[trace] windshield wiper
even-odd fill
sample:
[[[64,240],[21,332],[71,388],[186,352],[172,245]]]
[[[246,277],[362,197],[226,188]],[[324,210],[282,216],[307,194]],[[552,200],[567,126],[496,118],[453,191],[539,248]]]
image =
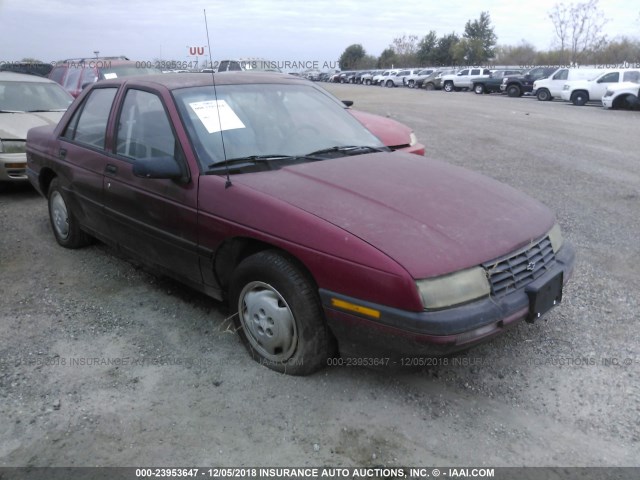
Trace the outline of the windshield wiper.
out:
[[[207,167],[210,169],[225,167],[232,165],[241,164],[245,164],[254,165],[261,162],[266,162],[279,159],[284,159],[297,158],[289,155],[277,154],[273,154],[269,155],[254,155],[250,156],[233,158],[220,161],[212,163]]]
[[[312,158],[316,156],[335,152],[344,153],[348,155],[356,155],[368,153],[381,152],[390,151],[386,148],[375,147],[369,146],[335,146],[315,151],[304,155],[305,158]]]
[[[25,112],[28,113],[33,113],[52,112],[63,112],[67,110],[65,109],[36,109],[34,110],[29,110]]]

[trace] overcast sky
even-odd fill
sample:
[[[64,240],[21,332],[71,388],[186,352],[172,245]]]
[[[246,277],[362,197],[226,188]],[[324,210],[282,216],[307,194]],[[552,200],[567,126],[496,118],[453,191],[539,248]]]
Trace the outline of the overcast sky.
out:
[[[343,1],[312,0],[302,1],[280,0],[193,0],[186,3],[167,0],[0,0],[0,61],[11,61],[29,57],[50,61],[74,57],[91,57],[96,49],[102,55],[124,55],[136,60],[188,60],[188,46],[207,46],[203,9],[207,11],[213,59],[259,57],[274,60],[335,62],[348,45],[361,43],[368,53],[377,56],[398,36],[411,33],[421,37],[434,29],[439,36],[454,31],[462,35],[467,20],[478,18],[482,10],[488,11],[500,44],[516,45],[524,39],[543,50],[550,48],[553,40],[553,29],[547,14],[557,0],[538,0],[534,2],[496,0],[468,3],[422,0],[398,2],[389,0]],[[624,36],[640,37],[640,7],[627,0],[600,0],[600,6],[609,20],[605,29],[609,37]]]

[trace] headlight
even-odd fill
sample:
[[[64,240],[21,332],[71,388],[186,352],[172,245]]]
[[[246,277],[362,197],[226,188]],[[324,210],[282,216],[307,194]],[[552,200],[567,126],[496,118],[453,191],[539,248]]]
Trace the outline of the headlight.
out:
[[[537,90],[537,82],[534,82],[533,85],[533,89],[536,90]]]
[[[548,236],[550,240],[554,253],[558,252],[562,246],[563,242],[563,238],[561,232],[560,226],[556,223],[548,233]]]
[[[22,140],[0,140],[0,153],[26,153],[26,142]]]
[[[410,141],[409,145],[412,146],[416,144],[417,143],[417,139],[416,135],[412,132],[410,134]]]
[[[485,270],[481,267],[475,267],[470,269],[431,279],[420,280],[416,282],[421,296],[423,305],[425,309],[435,309],[442,308],[464,303],[490,294],[490,285],[486,275]]]
[[[613,91],[609,90],[607,90],[604,95],[604,97],[608,97],[613,95],[614,93]]]
[[[570,90],[570,85],[566,84],[563,87],[563,91],[567,91]]]

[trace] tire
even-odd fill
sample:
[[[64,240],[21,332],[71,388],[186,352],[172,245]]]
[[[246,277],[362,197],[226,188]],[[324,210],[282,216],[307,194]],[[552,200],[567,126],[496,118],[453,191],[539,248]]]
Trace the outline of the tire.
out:
[[[435,89],[435,85],[432,83],[428,83],[424,85],[425,90],[430,91],[436,90]]]
[[[91,237],[85,232],[81,230],[79,223],[69,206],[61,187],[58,179],[54,178],[49,185],[48,194],[48,205],[50,221],[55,238],[58,244],[66,248],[74,249],[83,247],[91,243]]]
[[[413,80],[409,80],[407,83],[407,85],[408,87],[413,89],[415,86],[415,81]]]
[[[538,91],[536,96],[539,101],[550,101],[552,98],[549,91],[546,89],[542,89]]]
[[[510,85],[507,89],[507,95],[510,97],[520,97],[521,95],[521,91],[519,86],[517,85]]]
[[[478,84],[474,85],[473,89],[476,94],[481,94],[485,93],[485,89],[483,84]]]
[[[386,85],[386,87],[390,88],[394,87],[394,82],[391,80],[387,80]]]
[[[589,98],[588,93],[584,91],[575,91],[571,96],[571,100],[574,105],[579,106],[583,106],[588,102]]]
[[[371,81],[370,79],[366,79],[365,81],[365,85],[371,85]]]
[[[240,263],[234,272],[230,288],[230,301],[234,314],[234,321],[241,340],[254,360],[278,372],[294,375],[308,375],[326,366],[329,358],[336,353],[335,341],[326,323],[317,289],[308,273],[288,256],[275,250],[268,250],[251,255]]]
[[[443,90],[446,92],[450,92],[454,91],[454,87],[452,82],[451,81],[447,81],[443,86]]]

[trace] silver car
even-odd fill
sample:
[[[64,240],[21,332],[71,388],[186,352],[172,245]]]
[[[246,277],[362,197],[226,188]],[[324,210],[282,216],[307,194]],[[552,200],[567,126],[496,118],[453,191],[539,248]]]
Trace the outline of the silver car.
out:
[[[30,128],[38,126],[57,124],[74,98],[55,82],[39,76],[9,72],[0,72],[0,190],[9,182],[27,182],[26,167],[26,151],[25,146],[27,133]]]

